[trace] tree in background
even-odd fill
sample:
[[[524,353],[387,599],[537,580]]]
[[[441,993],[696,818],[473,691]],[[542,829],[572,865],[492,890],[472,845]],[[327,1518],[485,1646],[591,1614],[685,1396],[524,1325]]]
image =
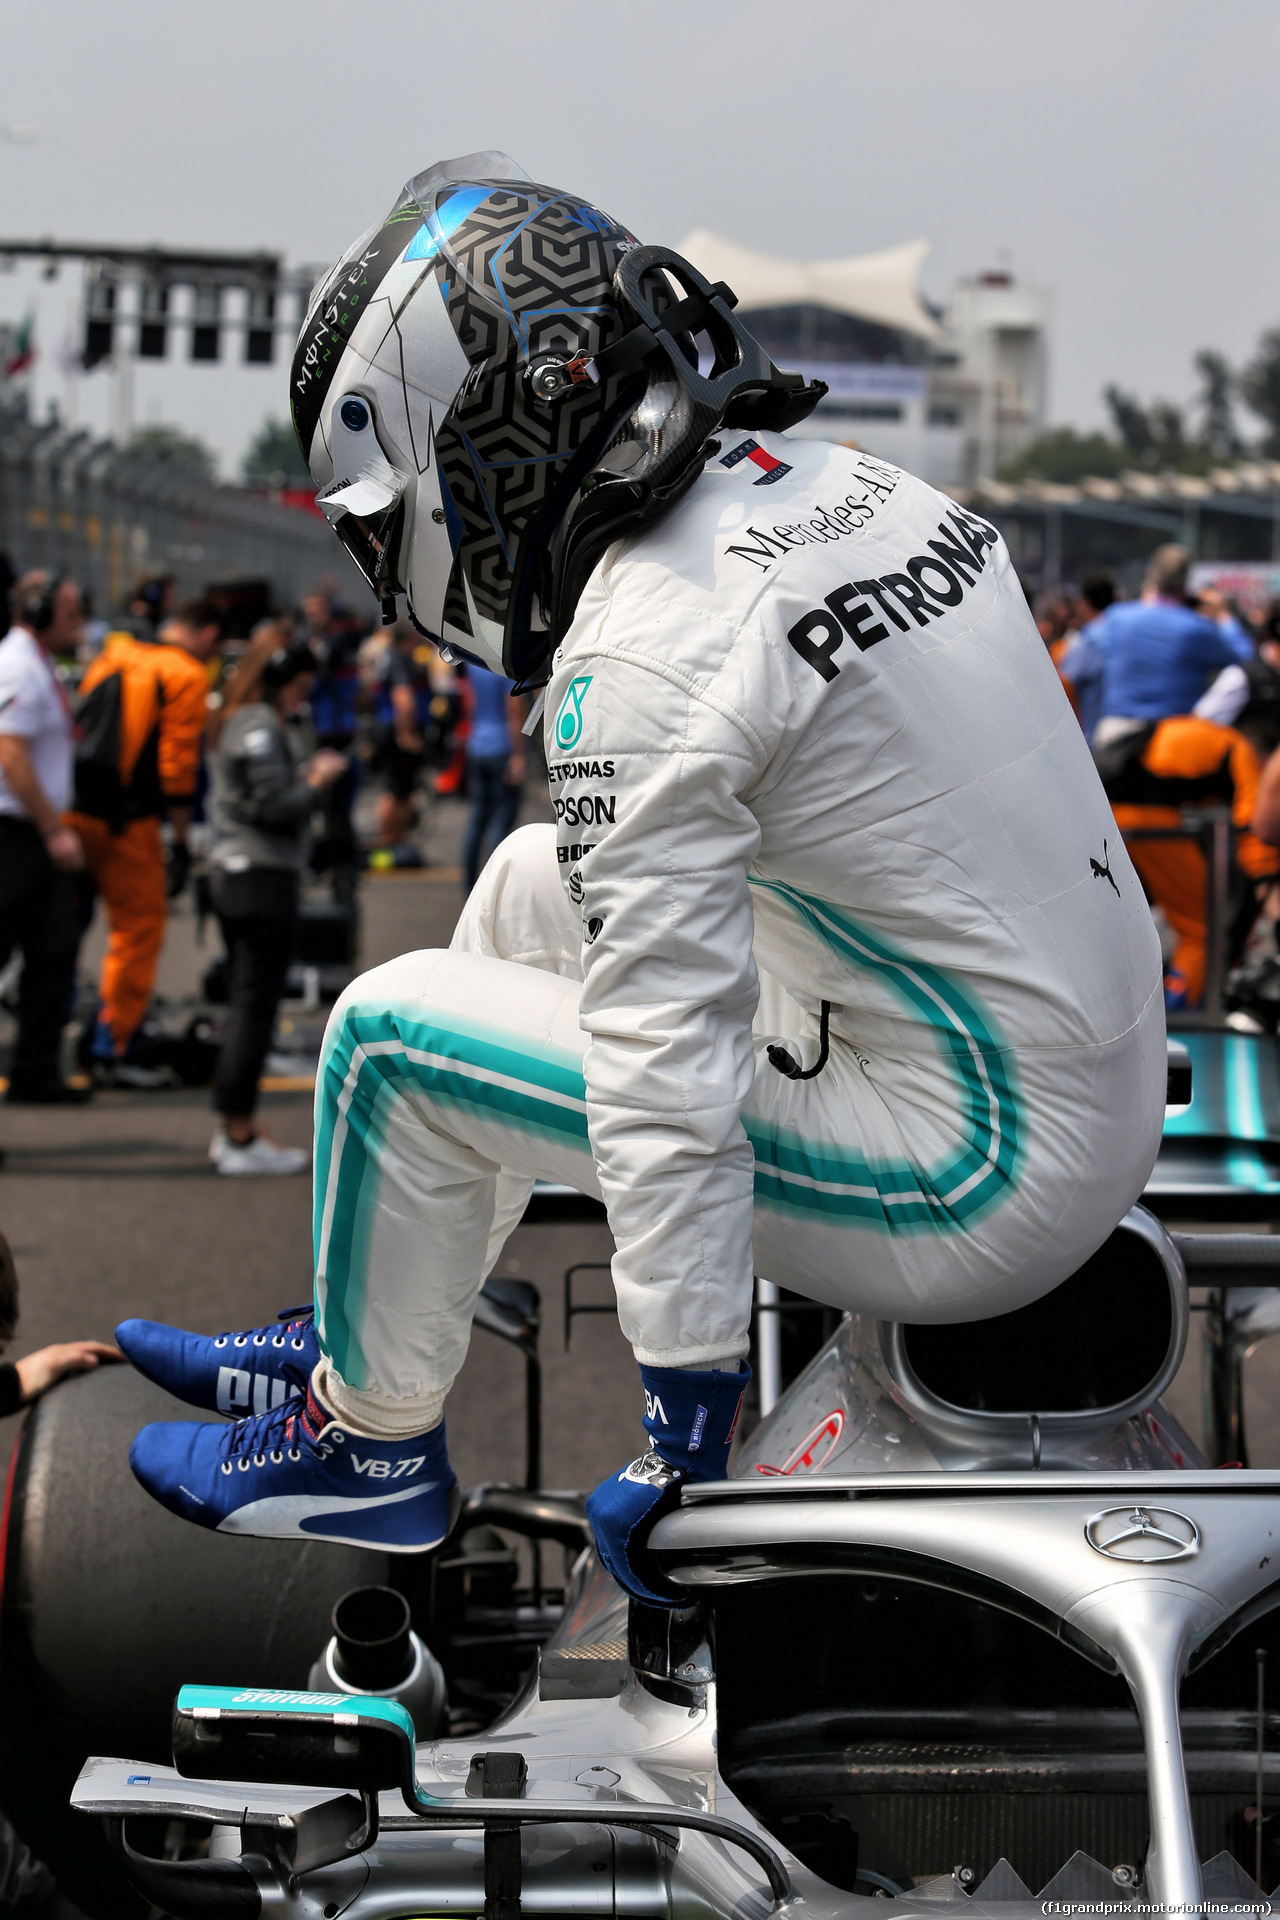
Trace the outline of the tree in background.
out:
[[[209,484],[215,484],[217,479],[217,457],[202,441],[171,426],[157,424],[135,430],[127,444],[127,452],[138,456],[170,462],[188,474]]]
[[[1193,359],[1200,385],[1193,407],[1200,420],[1199,432],[1191,433],[1185,409],[1165,399],[1144,404],[1136,395],[1111,384],[1104,394],[1114,433],[1081,434],[1066,426],[1042,434],[1001,470],[1001,478],[1013,482],[1032,479],[1061,484],[1076,484],[1087,477],[1112,478],[1129,469],[1206,474],[1215,466],[1240,458],[1248,449],[1236,421],[1235,399],[1238,394],[1269,427],[1258,451],[1280,455],[1280,331],[1263,335],[1253,361],[1238,375],[1222,353],[1202,348]]]
[[[1196,354],[1194,363],[1201,380],[1199,405],[1202,416],[1201,443],[1213,459],[1220,462],[1237,459],[1244,451],[1244,444],[1236,424],[1233,400],[1237,385],[1237,378],[1224,355],[1212,349],[1202,349]]]
[[[1261,335],[1254,357],[1243,370],[1239,379],[1239,390],[1249,408],[1266,424],[1267,430],[1259,450],[1271,457],[1280,457],[1280,329],[1273,329]]]
[[[1001,478],[1007,481],[1038,480],[1070,485],[1090,476],[1113,477],[1134,463],[1125,447],[1101,432],[1081,434],[1071,427],[1057,427],[1041,435],[1016,458],[1001,469]]]
[[[242,474],[246,485],[278,488],[308,486],[312,484],[309,472],[300,450],[292,425],[288,422],[268,417],[250,444],[242,464]]]
[[[1147,411],[1135,397],[1112,385],[1105,389],[1104,398],[1119,442],[1133,465],[1148,459],[1152,446],[1152,435]]]
[[[1163,468],[1188,469],[1200,461],[1205,450],[1189,441],[1182,409],[1172,402],[1157,400],[1144,407],[1136,397],[1112,385],[1105,390],[1104,397],[1120,442],[1129,455],[1128,465],[1156,470]]]

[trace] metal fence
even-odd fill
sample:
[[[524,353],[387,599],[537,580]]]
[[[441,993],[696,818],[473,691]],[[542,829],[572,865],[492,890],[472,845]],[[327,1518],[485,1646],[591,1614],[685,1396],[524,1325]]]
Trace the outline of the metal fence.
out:
[[[279,604],[293,604],[322,577],[335,578],[357,605],[368,592],[320,518],[240,488],[209,484],[173,460],[138,454],[56,422],[36,423],[17,410],[0,413],[0,547],[17,573],[36,567],[61,568],[91,593],[94,613],[108,616],[124,610],[132,583],[147,570],[173,573],[184,596],[212,585],[248,580],[269,580]]]

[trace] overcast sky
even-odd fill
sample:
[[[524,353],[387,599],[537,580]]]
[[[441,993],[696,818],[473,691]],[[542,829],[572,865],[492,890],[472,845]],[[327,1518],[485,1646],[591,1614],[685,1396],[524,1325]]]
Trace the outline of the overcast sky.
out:
[[[47,0],[8,15],[0,103],[0,234],[281,250],[289,260],[327,262],[390,206],[405,178],[438,158],[496,145],[539,181],[583,193],[648,240],[675,241],[701,223],[745,244],[800,258],[849,255],[928,235],[925,288],[943,298],[954,277],[1001,264],[1053,291],[1051,416],[1084,428],[1102,422],[1101,390],[1111,379],[1142,394],[1190,398],[1194,350],[1214,344],[1238,362],[1280,317],[1280,255],[1276,243],[1280,4],[1263,0],[654,0],[449,4],[436,0],[228,0]],[[180,424],[208,438],[231,471],[262,416],[286,412],[285,367],[246,369],[221,367],[139,367],[134,415]],[[0,277],[0,320],[38,303],[40,408],[54,395],[88,424],[107,425],[111,374],[70,382],[57,360],[71,327],[74,275],[47,284],[29,269]]]

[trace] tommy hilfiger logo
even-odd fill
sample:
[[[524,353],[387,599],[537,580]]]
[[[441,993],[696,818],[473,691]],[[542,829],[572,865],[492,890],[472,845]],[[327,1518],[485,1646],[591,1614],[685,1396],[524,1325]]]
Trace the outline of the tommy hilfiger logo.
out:
[[[746,439],[721,458],[720,464],[729,470],[747,458],[761,469],[761,477],[752,483],[757,486],[771,484],[781,479],[791,472],[792,468],[768,453],[753,439]]]

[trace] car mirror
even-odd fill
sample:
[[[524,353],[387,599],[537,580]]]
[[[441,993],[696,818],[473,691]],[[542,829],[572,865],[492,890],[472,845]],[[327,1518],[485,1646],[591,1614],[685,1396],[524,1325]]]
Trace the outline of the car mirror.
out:
[[[395,1788],[415,1804],[415,1730],[407,1710],[395,1701],[375,1696],[253,1688],[232,1688],[185,1685],[176,1698],[172,1723],[174,1765],[183,1776],[202,1779],[232,1779],[354,1789],[368,1795]]]

